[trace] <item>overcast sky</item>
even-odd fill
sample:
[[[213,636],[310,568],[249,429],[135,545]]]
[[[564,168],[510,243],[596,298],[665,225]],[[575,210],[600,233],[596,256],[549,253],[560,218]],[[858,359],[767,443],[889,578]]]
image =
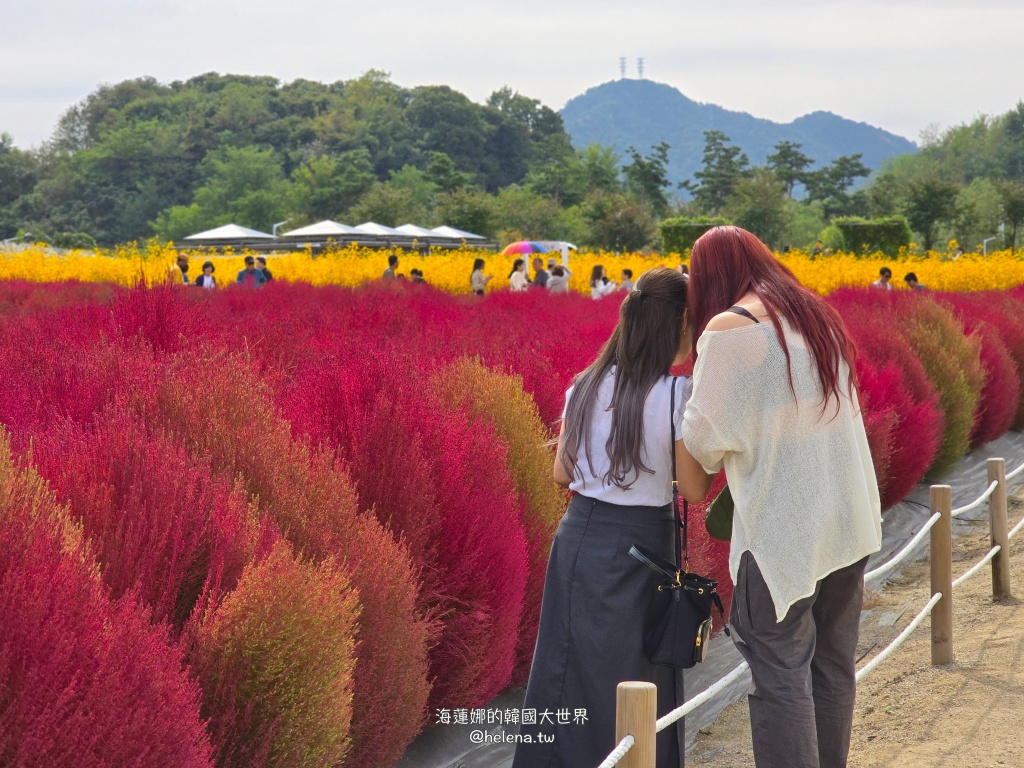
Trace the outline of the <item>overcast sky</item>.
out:
[[[270,75],[285,81],[301,78],[330,82],[354,78],[371,68],[386,70],[399,85],[448,84],[479,102],[504,84],[559,110],[567,100],[593,86],[619,77],[619,56],[628,57],[628,77],[636,77],[636,58],[644,57],[645,78],[672,85],[691,98],[782,122],[819,109],[876,125],[915,140],[929,125],[943,128],[1011,109],[1024,94],[1024,0],[620,0],[433,0],[344,0],[332,4],[319,0],[0,0],[0,131],[12,134],[18,147],[36,146],[48,137],[62,112],[102,84],[148,75],[168,83],[208,72]]]

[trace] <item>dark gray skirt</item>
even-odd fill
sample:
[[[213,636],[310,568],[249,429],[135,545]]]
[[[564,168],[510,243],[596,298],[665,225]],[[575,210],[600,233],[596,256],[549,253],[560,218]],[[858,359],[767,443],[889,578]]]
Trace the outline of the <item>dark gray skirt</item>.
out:
[[[682,675],[671,668],[650,663],[643,653],[642,638],[651,595],[656,589],[657,577],[628,554],[631,545],[640,545],[671,561],[675,556],[673,543],[674,521],[672,507],[619,506],[575,495],[561,521],[554,538],[546,576],[537,641],[523,709],[536,710],[538,723],[521,725],[520,733],[532,743],[518,743],[512,768],[595,768],[615,746],[616,685],[623,681],[650,681],[658,687],[658,717],[662,716],[683,702]],[[683,731],[681,722],[677,728],[668,728],[657,736],[658,768],[683,766]]]

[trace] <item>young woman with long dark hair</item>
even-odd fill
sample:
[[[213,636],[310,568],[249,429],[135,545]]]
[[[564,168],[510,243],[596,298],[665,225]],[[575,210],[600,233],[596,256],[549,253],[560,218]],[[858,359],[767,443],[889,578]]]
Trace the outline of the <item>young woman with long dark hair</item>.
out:
[[[656,577],[627,553],[632,545],[644,546],[667,560],[675,559],[675,520],[671,500],[671,439],[673,423],[678,433],[689,392],[689,379],[672,380],[670,368],[685,361],[691,347],[683,326],[687,294],[684,276],[661,267],[643,275],[621,305],[618,325],[594,362],[578,376],[569,391],[554,466],[554,480],[576,492],[554,536],[546,578],[537,643],[524,706],[539,712],[571,712],[568,723],[554,719],[520,727],[534,742],[518,745],[512,768],[594,768],[614,748],[616,684],[624,680],[653,681],[658,687],[658,711],[661,716],[677,705],[675,669],[651,664],[643,653],[642,638],[649,601],[656,588]],[[658,734],[658,766],[665,768],[682,763],[676,727]],[[671,410],[673,383],[675,390],[675,411]],[[542,735],[553,740],[539,744]]]
[[[857,395],[854,346],[837,312],[809,290],[754,235],[736,227],[716,227],[697,240],[691,253],[689,295],[695,359],[692,396],[687,405],[681,433],[685,447],[679,486],[688,499],[703,497],[708,475],[724,467],[735,506],[729,566],[735,586],[730,616],[734,642],[750,666],[754,685],[749,702],[755,761],[758,767],[841,768],[847,764],[855,693],[855,660],[866,558],[881,547],[881,523],[879,495]]]

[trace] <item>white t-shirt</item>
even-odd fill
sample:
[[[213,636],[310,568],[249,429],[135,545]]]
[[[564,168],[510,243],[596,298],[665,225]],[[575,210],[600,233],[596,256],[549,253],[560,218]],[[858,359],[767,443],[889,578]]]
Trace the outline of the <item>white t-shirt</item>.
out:
[[[591,421],[590,442],[593,467],[589,464],[583,444],[578,450],[576,471],[570,489],[589,498],[621,505],[662,506],[671,503],[671,427],[670,418],[672,377],[667,376],[655,383],[645,402],[643,427],[644,463],[654,474],[641,471],[632,485],[627,489],[620,488],[603,479],[611,464],[604,448],[611,431],[612,420],[609,409],[614,387],[615,368],[613,366],[600,385]],[[677,440],[682,438],[680,431],[684,409],[691,390],[690,377],[680,377],[676,383],[676,411],[671,416],[675,422]],[[574,388],[570,387],[566,394],[567,405]]]
[[[518,292],[527,291],[528,283],[524,273],[517,270],[510,277],[510,290],[514,292]]]
[[[617,284],[611,281],[605,283],[600,280],[594,285],[592,285],[592,299],[599,299],[611,294],[617,290]]]
[[[735,582],[742,552],[751,551],[771,593],[779,622],[794,602],[812,594],[819,579],[880,549],[881,517],[877,484],[858,400],[845,396],[848,366],[840,365],[839,380],[843,394],[837,414],[835,397],[822,414],[821,389],[811,355],[801,335],[782,320],[784,334],[791,356],[794,393],[790,388],[784,351],[770,322],[702,334],[698,342],[692,395],[687,405],[680,435],[691,454],[711,473],[724,467],[735,504],[729,568]]]

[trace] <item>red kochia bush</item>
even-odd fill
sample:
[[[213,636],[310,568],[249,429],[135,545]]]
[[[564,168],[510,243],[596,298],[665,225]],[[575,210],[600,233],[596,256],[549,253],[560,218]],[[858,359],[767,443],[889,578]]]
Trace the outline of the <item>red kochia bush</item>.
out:
[[[80,528],[69,520],[34,470],[14,468],[6,435],[0,428],[0,705],[0,762],[9,766],[80,766],[114,768],[146,765],[202,768],[211,765],[209,739],[199,719],[199,688],[185,677],[180,651],[170,645],[164,629],[151,625],[147,615],[130,594],[115,603],[109,599]]]
[[[429,368],[419,369],[405,360],[382,353],[372,359],[356,347],[349,357],[327,359],[298,374],[286,413],[299,430],[340,449],[357,487],[360,504],[409,542],[410,551],[422,571],[421,605],[441,623],[441,635],[430,656],[433,685],[429,707],[473,707],[485,703],[505,686],[512,673],[528,565],[525,536],[515,508],[513,485],[507,469],[507,453],[491,429],[447,408],[420,384],[429,379]]]
[[[116,599],[134,588],[153,612],[154,621],[166,620],[181,631],[195,609],[233,589],[245,565],[254,557],[266,555],[278,534],[250,505],[245,493],[232,491],[227,477],[213,473],[208,462],[190,458],[185,450],[165,435],[149,433],[136,415],[127,411],[107,410],[92,429],[66,421],[43,434],[33,443],[33,459],[42,474],[52,480],[57,496],[69,502],[71,514],[81,522],[101,564],[103,577]]]
[[[1004,334],[1013,342],[1019,342],[1015,321],[1003,317],[1007,306],[995,296],[972,294],[940,294],[936,297],[957,315],[970,335],[979,337],[981,346],[981,359],[986,376],[978,411],[978,417],[971,435],[971,446],[976,447],[999,437],[1012,427],[1021,406],[1021,391],[1020,370],[1004,339]],[[1021,311],[1024,306],[1017,306],[1016,311]]]
[[[419,574],[406,548],[369,513],[360,512],[352,484],[330,454],[316,453],[292,438],[289,424],[281,418],[263,382],[240,360],[228,354],[209,355],[186,353],[168,359],[147,416],[153,428],[172,434],[190,448],[194,456],[210,462],[214,470],[235,477],[304,557],[317,561],[333,557],[343,568],[360,594],[362,607],[357,630],[358,651],[355,669],[350,764],[363,767],[392,766],[422,727],[428,693],[427,652],[432,626],[417,613]]]
[[[527,535],[529,569],[516,654],[516,665],[509,685],[513,686],[526,684],[533,658],[548,560],[555,531],[568,503],[568,494],[552,481],[553,449],[546,445],[547,432],[540,419],[535,402],[523,389],[521,379],[491,370],[474,360],[463,359],[434,373],[431,387],[447,404],[472,415],[491,427],[507,447],[509,468],[516,490],[520,520]]]

